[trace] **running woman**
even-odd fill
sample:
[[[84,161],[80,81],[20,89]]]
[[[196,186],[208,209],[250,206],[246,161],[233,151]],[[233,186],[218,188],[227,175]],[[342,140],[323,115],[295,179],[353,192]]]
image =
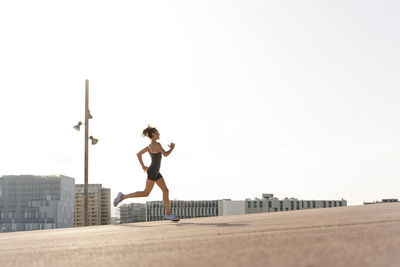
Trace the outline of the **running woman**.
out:
[[[175,144],[171,142],[169,146],[170,148],[167,152],[162,148],[161,144],[156,141],[161,137],[157,129],[149,125],[146,129],[143,130],[142,136],[148,136],[151,140],[150,145],[146,147],[137,153],[138,159],[144,171],[147,172],[147,177],[146,186],[144,191],[139,191],[125,195],[123,193],[119,192],[117,196],[114,200],[114,205],[115,207],[122,201],[128,198],[143,197],[147,197],[152,190],[155,182],[159,186],[163,193],[163,200],[166,211],[164,219],[169,220],[175,221],[179,221],[178,217],[171,213],[169,201],[169,191],[167,187],[163,177],[159,171],[160,171],[161,160],[162,156],[166,157],[174,150]],[[142,155],[147,152],[151,155],[151,163],[149,167],[145,166],[142,159]]]

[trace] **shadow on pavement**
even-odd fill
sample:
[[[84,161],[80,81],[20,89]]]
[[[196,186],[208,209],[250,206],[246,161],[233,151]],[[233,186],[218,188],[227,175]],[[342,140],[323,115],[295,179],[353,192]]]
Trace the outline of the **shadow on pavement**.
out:
[[[225,227],[241,227],[249,225],[245,223],[238,224],[224,223],[204,223],[180,222],[171,222],[168,224],[159,224],[145,225],[141,225],[133,223],[125,224],[119,224],[115,226],[120,226],[136,228],[153,227],[163,226],[168,225],[173,225],[181,227],[200,226],[206,226]]]
[[[207,226],[224,227],[233,227],[246,226],[249,224],[240,224],[222,223],[195,223],[187,222],[179,223],[180,222],[176,223],[176,226],[186,226],[190,225],[197,226]]]

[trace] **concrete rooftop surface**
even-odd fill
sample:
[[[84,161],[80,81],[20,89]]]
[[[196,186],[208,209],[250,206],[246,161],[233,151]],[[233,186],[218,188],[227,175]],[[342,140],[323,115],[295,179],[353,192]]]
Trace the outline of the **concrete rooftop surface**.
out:
[[[0,234],[0,266],[116,266],[261,266],[332,267],[342,266],[349,267],[356,266],[393,267],[400,266],[400,203],[388,203],[368,205],[255,214],[232,216],[186,219],[176,223],[167,221],[49,230],[7,233]]]

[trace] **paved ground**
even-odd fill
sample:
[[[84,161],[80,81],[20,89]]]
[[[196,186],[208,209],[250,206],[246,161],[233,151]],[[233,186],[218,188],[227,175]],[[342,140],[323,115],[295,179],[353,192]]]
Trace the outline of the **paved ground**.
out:
[[[220,217],[202,218],[182,220],[178,223],[166,222],[141,223],[52,230],[10,233],[0,234],[0,266],[136,266],[271,266],[298,267],[363,266],[395,267],[400,266],[400,203],[385,204],[282,212]]]

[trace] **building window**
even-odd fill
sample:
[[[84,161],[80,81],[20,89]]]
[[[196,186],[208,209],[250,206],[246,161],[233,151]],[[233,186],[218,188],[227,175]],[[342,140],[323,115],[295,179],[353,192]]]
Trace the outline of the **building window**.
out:
[[[255,200],[253,204],[254,208],[258,207],[257,206],[257,202]]]
[[[261,200],[259,204],[260,206],[261,209],[263,206],[263,202]]]
[[[249,200],[248,204],[248,208],[251,208],[251,202]]]
[[[270,201],[268,201],[268,207],[271,208],[272,206],[272,202]]]

